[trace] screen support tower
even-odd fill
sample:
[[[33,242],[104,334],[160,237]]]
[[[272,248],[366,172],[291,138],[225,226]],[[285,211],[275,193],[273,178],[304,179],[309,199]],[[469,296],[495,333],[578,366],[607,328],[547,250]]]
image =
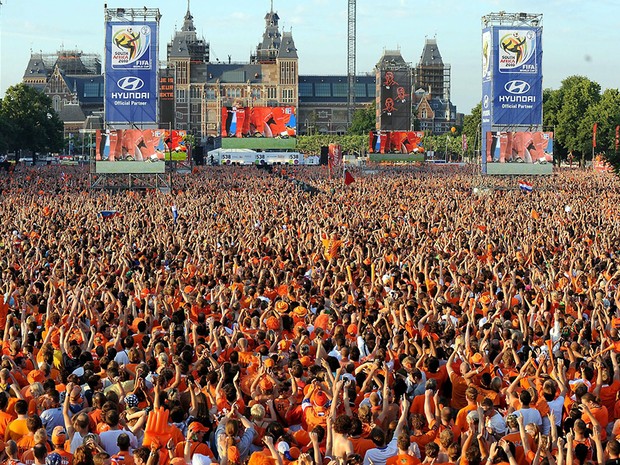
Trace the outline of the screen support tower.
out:
[[[347,102],[348,116],[348,122],[350,126],[352,122],[355,105],[355,92],[356,70],[356,0],[348,0],[348,26],[347,53],[348,65],[347,69],[348,83],[348,98]]]

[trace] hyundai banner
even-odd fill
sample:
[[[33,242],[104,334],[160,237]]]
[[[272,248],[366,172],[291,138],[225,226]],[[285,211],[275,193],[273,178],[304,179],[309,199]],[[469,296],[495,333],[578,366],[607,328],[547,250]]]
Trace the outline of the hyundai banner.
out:
[[[492,27],[492,67],[490,79],[492,83],[493,94],[492,99],[492,125],[517,125],[538,126],[542,124],[542,40],[542,27]],[[484,64],[484,35],[483,31],[483,66]],[[483,70],[483,91],[485,78]]]
[[[128,124],[157,122],[157,72],[158,68],[157,47],[157,22],[108,22],[106,26],[106,33],[105,118],[107,123],[121,123]]]

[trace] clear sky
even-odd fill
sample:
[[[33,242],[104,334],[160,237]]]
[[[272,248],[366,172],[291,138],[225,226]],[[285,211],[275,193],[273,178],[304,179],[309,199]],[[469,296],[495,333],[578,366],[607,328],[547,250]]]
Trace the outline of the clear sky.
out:
[[[558,88],[565,77],[580,73],[598,82],[604,88],[620,88],[620,33],[617,26],[620,15],[620,0],[431,0],[357,0],[357,73],[371,72],[385,49],[400,49],[405,61],[418,63],[426,37],[436,37],[444,61],[452,65],[452,99],[460,112],[468,113],[481,99],[481,16],[496,11],[543,13],[543,62],[544,88]],[[20,82],[32,50],[52,53],[62,48],[104,54],[104,2],[96,0],[0,0],[0,97],[10,85]],[[272,0],[280,18],[280,26],[292,31],[299,56],[300,74],[320,74],[345,75],[347,68],[347,0]],[[261,38],[264,27],[264,15],[270,8],[270,0],[191,0],[191,10],[198,33],[211,43],[211,59],[247,61]],[[160,57],[165,60],[165,45],[171,38],[175,29],[181,27],[187,7],[186,0],[108,1],[108,7],[159,8],[162,15],[160,26]]]

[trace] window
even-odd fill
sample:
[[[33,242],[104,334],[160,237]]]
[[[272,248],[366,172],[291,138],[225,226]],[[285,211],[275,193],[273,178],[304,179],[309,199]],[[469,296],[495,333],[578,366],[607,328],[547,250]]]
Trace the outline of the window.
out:
[[[348,83],[333,83],[332,86],[333,93],[333,97],[348,97]]]
[[[368,93],[367,96],[372,98],[376,97],[376,85],[374,84],[367,84]]]
[[[224,89],[224,94],[226,97],[233,98],[240,98],[242,97],[242,93],[240,88],[234,88],[228,87]]]
[[[177,103],[186,103],[187,98],[186,95],[186,90],[184,89],[177,89],[176,95],[177,93],[177,97],[176,99]]]
[[[422,112],[421,117],[422,119],[426,119],[428,118],[428,114],[426,109],[423,109]]]
[[[205,98],[208,100],[216,100],[216,90],[213,88],[207,88],[205,91]]]
[[[277,89],[274,87],[269,87],[265,90],[267,90],[267,99],[276,99],[277,97]]]
[[[299,97],[311,97],[314,95],[312,94],[313,88],[312,83],[299,83]]]
[[[188,83],[187,74],[187,68],[186,63],[182,62],[177,62],[176,65],[176,80],[177,84],[186,84]]]
[[[84,85],[84,89],[83,96],[84,98],[88,98],[99,97],[99,83],[97,82],[86,82]]]
[[[194,103],[192,103],[191,106],[191,112],[192,114],[196,114],[200,113],[200,104]]]
[[[356,97],[367,97],[366,89],[366,85],[363,83],[356,83],[355,86],[355,93]]]
[[[58,95],[54,95],[52,99],[53,107],[54,109],[57,113],[60,112],[61,102],[61,97]]]
[[[285,103],[294,103],[294,93],[293,89],[283,89],[282,92],[282,101]]]
[[[190,89],[190,99],[200,99],[201,97],[201,87],[199,86],[192,86]]]
[[[253,100],[260,99],[261,97],[261,92],[259,88],[254,87],[254,88],[251,89],[251,96]]]
[[[329,83],[316,83],[315,86],[315,96],[318,97],[331,97],[331,87]]]

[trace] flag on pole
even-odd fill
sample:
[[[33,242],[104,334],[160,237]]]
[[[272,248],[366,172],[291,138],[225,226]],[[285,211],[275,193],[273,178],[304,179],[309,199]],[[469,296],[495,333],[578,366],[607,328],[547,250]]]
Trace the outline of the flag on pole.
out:
[[[121,214],[119,211],[115,210],[104,210],[99,213],[102,218],[105,219],[109,219],[113,218],[117,216],[121,216]]]
[[[596,148],[597,144],[597,139],[596,141],[597,133],[597,123],[594,123],[593,127],[593,131],[592,144],[593,148]]]
[[[618,151],[620,147],[620,125],[617,125],[615,131],[615,150]]]
[[[462,151],[465,152],[467,151],[468,147],[467,137],[465,133],[463,133],[462,136]]]
[[[533,190],[533,185],[530,183],[529,182],[520,180],[518,183],[520,188],[522,192],[529,193],[531,193]]]
[[[171,208],[173,220],[174,224],[176,224],[179,216],[178,211],[176,205],[172,205]]]
[[[356,181],[349,171],[345,169],[344,172],[344,184],[347,186]]]

